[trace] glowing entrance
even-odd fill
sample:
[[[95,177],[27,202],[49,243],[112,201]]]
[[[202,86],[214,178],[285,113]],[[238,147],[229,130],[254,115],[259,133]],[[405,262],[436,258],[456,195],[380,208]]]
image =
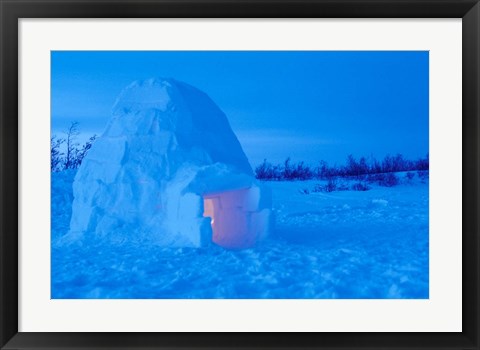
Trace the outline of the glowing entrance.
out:
[[[214,227],[214,220],[215,222],[214,213],[214,208],[213,199],[211,198],[205,198],[204,201],[204,212],[203,216],[206,217],[210,217],[211,219],[212,231]]]
[[[204,202],[204,210],[203,217],[211,217],[212,237],[212,241],[221,246],[228,248],[243,248],[253,246],[256,242],[267,230],[268,226],[269,210],[258,210],[260,198],[259,190],[255,188],[234,190],[217,193],[207,194],[203,196]]]

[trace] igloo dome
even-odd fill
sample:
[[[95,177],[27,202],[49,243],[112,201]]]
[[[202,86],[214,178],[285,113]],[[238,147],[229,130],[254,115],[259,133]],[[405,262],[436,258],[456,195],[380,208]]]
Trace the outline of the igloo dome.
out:
[[[67,236],[69,240],[85,240],[91,237],[118,240],[145,240],[165,246],[188,247],[199,247],[214,243],[227,248],[242,248],[252,246],[266,235],[270,216],[271,200],[269,192],[255,179],[247,158],[225,115],[205,93],[185,83],[172,79],[151,79],[132,83],[123,90],[114,105],[112,116],[103,133],[95,142],[82,163],[75,177],[73,188],[74,198],[69,232]]]

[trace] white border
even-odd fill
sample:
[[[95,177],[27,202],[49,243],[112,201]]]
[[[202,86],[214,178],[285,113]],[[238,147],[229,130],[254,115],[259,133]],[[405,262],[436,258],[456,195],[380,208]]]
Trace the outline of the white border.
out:
[[[159,20],[79,20],[21,19],[19,23],[19,65],[20,69],[19,94],[20,180],[19,217],[19,332],[75,331],[344,331],[398,331],[461,332],[461,171],[462,167],[461,130],[461,19],[335,20],[318,19],[302,20],[268,19],[228,20],[187,19]],[[50,198],[48,137],[50,130],[50,50],[82,50],[385,50],[430,50],[430,56],[430,275],[430,300],[116,300],[50,300],[50,235],[49,202]]]

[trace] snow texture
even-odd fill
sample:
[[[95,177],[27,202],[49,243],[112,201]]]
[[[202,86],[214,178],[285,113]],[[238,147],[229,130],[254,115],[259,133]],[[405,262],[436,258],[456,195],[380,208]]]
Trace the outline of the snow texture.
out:
[[[86,244],[63,246],[56,244],[68,228],[71,213],[73,172],[52,173],[52,298],[299,298],[342,299],[375,298],[429,298],[429,192],[428,179],[421,179],[416,174],[412,181],[403,181],[396,187],[383,187],[373,184],[369,191],[313,192],[314,187],[327,184],[321,181],[270,182],[265,184],[272,190],[275,223],[268,237],[250,249],[232,250],[213,245],[201,248],[185,248],[165,247],[133,241],[108,242],[96,236]]]
[[[230,239],[223,237],[214,242],[230,248],[240,248],[252,245],[268,231],[269,209],[271,202],[267,199],[260,202],[260,197],[266,198],[268,192],[262,193],[262,186],[254,179],[251,167],[225,115],[206,94],[187,84],[171,79],[151,79],[134,82],[122,91],[113,108],[113,114],[102,136],[96,140],[77,172],[73,185],[73,202],[69,233],[58,243],[68,244],[100,237],[112,241],[148,241],[152,244],[179,247],[198,247],[208,245],[212,239],[212,217],[204,217],[204,197],[216,192],[218,200],[222,201],[220,194],[226,191],[248,191],[248,197],[257,196],[256,206],[239,206],[236,222],[231,221],[226,230],[233,226],[243,227]],[[217,216],[230,214],[216,211]],[[256,232],[252,237],[251,228]]]

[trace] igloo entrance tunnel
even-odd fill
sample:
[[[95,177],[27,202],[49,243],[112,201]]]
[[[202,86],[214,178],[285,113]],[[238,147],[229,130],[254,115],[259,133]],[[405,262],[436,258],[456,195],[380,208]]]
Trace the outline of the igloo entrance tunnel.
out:
[[[270,193],[255,179],[250,165],[225,115],[206,94],[187,84],[171,79],[151,79],[144,81],[136,81],[122,91],[113,108],[112,116],[103,134],[96,141],[83,161],[76,175],[73,187],[74,198],[69,232],[65,239],[73,241],[95,238],[117,240],[147,240],[164,246],[191,247],[205,246],[213,242],[226,248],[243,248],[252,246],[268,233],[271,203]]]

